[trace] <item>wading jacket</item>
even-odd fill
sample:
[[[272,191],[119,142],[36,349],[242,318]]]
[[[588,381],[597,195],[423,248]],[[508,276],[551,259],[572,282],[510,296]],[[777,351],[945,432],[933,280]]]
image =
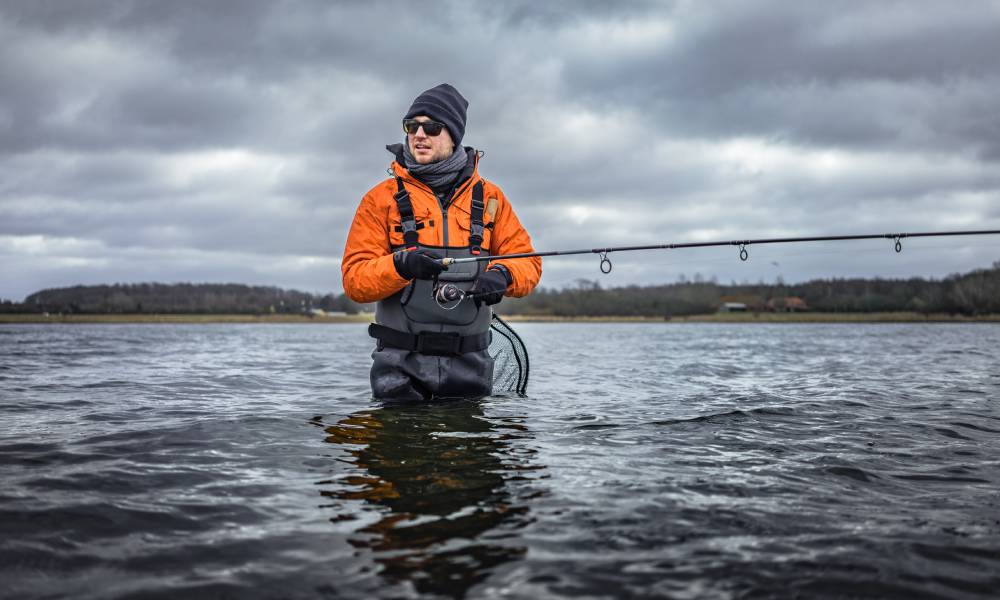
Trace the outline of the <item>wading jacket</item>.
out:
[[[428,186],[409,174],[398,159],[392,163],[391,169],[395,176],[386,179],[366,193],[357,210],[348,235],[342,262],[342,279],[346,295],[357,303],[369,303],[383,300],[407,286],[410,282],[399,275],[394,266],[392,252],[404,244],[400,214],[393,196],[397,191],[396,177],[401,178],[410,197],[417,226],[419,246],[432,248],[453,247],[468,247],[470,243],[472,190],[475,183],[482,180],[486,209],[483,216],[484,229],[482,247],[482,254],[499,255],[534,251],[529,237],[500,188],[481,177],[478,172],[478,154],[470,152],[473,160],[450,201],[443,205]],[[528,295],[537,284],[541,275],[541,258],[495,260],[508,269],[513,281],[505,295],[517,297]]]

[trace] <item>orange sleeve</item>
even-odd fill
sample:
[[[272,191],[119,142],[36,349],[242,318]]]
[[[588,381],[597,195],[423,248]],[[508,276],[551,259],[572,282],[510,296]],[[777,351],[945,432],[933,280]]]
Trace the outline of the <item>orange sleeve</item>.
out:
[[[494,219],[491,246],[491,252],[497,255],[534,252],[530,237],[520,222],[509,203],[498,188],[498,209]],[[496,260],[490,264],[501,264],[508,269],[514,282],[508,289],[506,295],[516,297],[527,296],[535,287],[541,278],[541,257]]]
[[[349,232],[342,260],[342,279],[345,292],[350,299],[359,303],[368,303],[381,300],[395,293],[407,285],[409,281],[401,277],[394,267],[392,253],[389,243],[389,218],[385,209],[381,207],[375,196],[378,187],[367,194],[362,200],[357,210]]]

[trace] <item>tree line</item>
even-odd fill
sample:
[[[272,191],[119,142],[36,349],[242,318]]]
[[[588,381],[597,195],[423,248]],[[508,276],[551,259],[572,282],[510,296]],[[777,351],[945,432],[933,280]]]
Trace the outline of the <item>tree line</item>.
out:
[[[749,310],[778,310],[791,305],[789,299],[798,298],[812,311],[855,313],[906,311],[971,315],[1000,314],[1000,260],[991,267],[941,279],[819,279],[793,285],[782,282],[725,285],[695,277],[693,281],[684,280],[665,285],[604,288],[594,281],[580,280],[575,286],[559,289],[540,288],[526,298],[508,298],[496,308],[502,314],[573,317],[590,316],[626,316],[663,317],[705,314],[717,311],[721,303],[730,300],[745,304]],[[0,312],[39,312],[79,314],[113,313],[186,314],[236,314],[305,313],[315,309],[353,314],[373,307],[354,303],[344,294],[315,294],[272,287],[231,284],[175,284],[145,283],[65,287],[42,290],[27,297],[23,303],[0,302]]]
[[[363,307],[341,294],[315,294],[266,286],[251,286],[240,284],[140,283],[130,284],[96,285],[46,289],[29,295],[23,303],[5,302],[0,305],[0,312],[19,312],[79,314],[292,314],[311,312],[315,309],[352,314],[360,312]]]
[[[951,276],[941,280],[917,278],[901,279],[819,279],[797,284],[771,283],[723,285],[696,277],[694,281],[685,280],[665,285],[603,288],[596,281],[580,280],[576,286],[562,289],[542,289],[524,298],[506,299],[497,308],[501,314],[572,317],[591,316],[628,316],[659,317],[682,316],[716,312],[724,301],[731,300],[744,304],[750,310],[781,310],[791,297],[801,299],[809,310],[823,312],[858,313],[909,311],[922,313],[975,315],[1000,313],[1000,260],[989,268]]]

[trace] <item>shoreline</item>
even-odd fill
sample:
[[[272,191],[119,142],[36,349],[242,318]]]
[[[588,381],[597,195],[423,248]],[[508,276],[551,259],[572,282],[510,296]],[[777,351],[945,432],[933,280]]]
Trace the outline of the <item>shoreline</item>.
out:
[[[853,313],[824,313],[814,312],[792,313],[721,313],[701,315],[675,316],[669,318],[643,317],[552,317],[528,315],[499,315],[505,320],[513,322],[568,322],[594,323],[605,322],[630,323],[660,323],[667,324],[690,323],[743,323],[747,324],[762,323],[788,324],[803,323],[1000,323],[1000,314],[973,316],[941,314],[924,315],[919,313],[900,311],[896,312]]]
[[[703,315],[675,316],[670,318],[656,317],[572,317],[529,315],[499,315],[510,322],[564,323],[660,323],[665,324],[688,323],[932,323],[1000,323],[1000,314],[973,316],[938,314],[925,315],[913,312],[837,313],[722,313]],[[320,324],[371,323],[375,317],[372,313],[329,316],[285,315],[197,314],[74,314],[70,315],[23,313],[0,314],[0,324],[45,324],[49,323],[70,324],[224,324]]]
[[[82,324],[96,323],[105,324],[124,323],[137,324],[145,323],[152,324],[195,324],[258,323],[276,324],[287,323],[371,323],[374,316],[370,314],[326,316],[286,315],[216,314],[42,314],[10,313],[12,314],[0,314],[0,324],[42,324],[49,323]]]

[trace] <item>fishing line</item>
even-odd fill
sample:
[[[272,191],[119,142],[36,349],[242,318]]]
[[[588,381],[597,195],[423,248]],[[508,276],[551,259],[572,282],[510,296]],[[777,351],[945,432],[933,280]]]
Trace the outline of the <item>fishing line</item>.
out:
[[[616,252],[627,252],[643,250],[668,250],[688,248],[731,247],[737,250],[737,257],[743,262],[750,260],[750,247],[773,244],[866,240],[880,239],[888,241],[892,250],[899,255],[904,250],[904,241],[909,238],[967,236],[978,235],[1000,235],[1000,230],[979,230],[973,231],[894,233],[871,235],[850,235],[770,238],[704,242],[695,242],[570,250],[461,257],[446,257],[439,260],[445,268],[453,264],[485,262],[504,259],[594,254],[600,255],[600,271],[606,274],[611,273],[613,266],[609,255]],[[494,313],[491,318],[491,341],[488,351],[494,362],[494,373],[493,390],[515,392],[519,394],[526,393],[528,378],[528,355],[522,339],[501,319]],[[464,299],[474,299],[492,293],[470,294],[452,283],[434,283],[433,294],[435,302],[444,310],[454,310]],[[773,258],[789,259],[787,254],[773,254],[765,250],[757,259],[767,261]],[[862,250],[866,252],[875,252],[875,248]],[[797,259],[802,253],[792,255]],[[774,265],[781,268],[775,260]]]
[[[884,239],[891,243],[891,247],[897,254],[903,252],[904,242],[910,238],[986,235],[1000,235],[1000,230],[969,230],[971,231],[929,232],[908,232],[877,234],[789,237],[775,238],[741,239],[724,241],[690,242],[614,247],[604,247],[585,249],[491,255],[456,258],[451,257],[440,259],[443,265],[521,258],[561,256],[587,254],[598,254],[600,258],[599,267],[602,273],[609,274],[613,267],[609,254],[617,252],[626,252],[646,250],[666,250],[731,246],[737,248],[739,259],[744,262],[750,260],[750,247],[769,244],[804,243],[827,241],[852,241],[874,239]]]

